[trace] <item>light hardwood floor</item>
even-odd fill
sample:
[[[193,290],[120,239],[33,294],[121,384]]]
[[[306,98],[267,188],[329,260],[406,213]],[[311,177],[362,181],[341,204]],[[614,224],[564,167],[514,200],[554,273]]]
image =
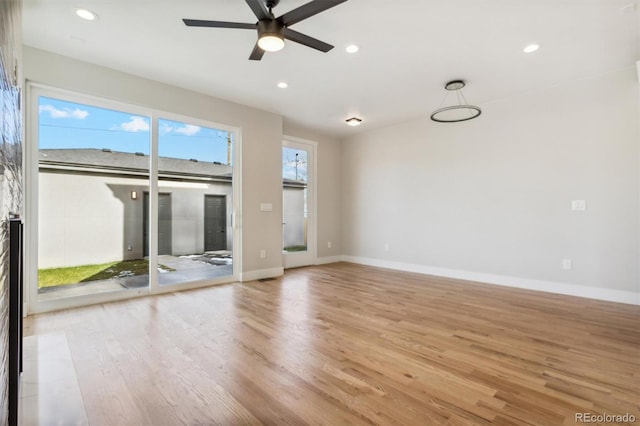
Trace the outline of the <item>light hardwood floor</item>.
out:
[[[93,425],[263,424],[282,425],[324,424],[439,425],[574,424],[575,413],[633,414],[640,425],[640,307],[473,283],[344,263],[288,270],[283,278],[271,281],[239,283],[34,316],[26,321],[25,335],[65,334],[89,421]]]

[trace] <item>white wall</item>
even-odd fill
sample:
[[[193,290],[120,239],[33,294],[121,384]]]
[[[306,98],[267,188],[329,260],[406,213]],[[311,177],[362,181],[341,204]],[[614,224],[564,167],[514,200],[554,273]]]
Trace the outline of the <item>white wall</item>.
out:
[[[40,172],[39,177],[40,184],[39,199],[40,212],[39,225],[40,243],[38,247],[38,268],[47,268],[97,264],[126,259],[142,259],[142,229],[141,225],[142,211],[142,191],[137,201],[117,196],[113,189],[118,187],[135,188],[139,186],[140,179],[112,177],[107,184],[104,177],[96,175],[79,175],[55,172]],[[127,244],[132,244],[134,249],[131,253],[126,250]]]
[[[343,144],[342,157],[343,250],[348,259],[365,262],[390,261],[394,267],[452,274],[462,271],[485,274],[484,278],[521,277],[532,287],[539,283],[541,288],[576,294],[583,292],[617,300],[636,301],[639,288],[638,264],[639,194],[638,181],[638,86],[634,68],[485,104],[481,118],[464,123],[442,124],[430,121],[426,110],[424,118],[364,133],[347,139]],[[570,208],[571,200],[586,199],[588,208],[587,212],[573,212]],[[562,259],[572,259],[573,269],[568,271],[561,268]]]

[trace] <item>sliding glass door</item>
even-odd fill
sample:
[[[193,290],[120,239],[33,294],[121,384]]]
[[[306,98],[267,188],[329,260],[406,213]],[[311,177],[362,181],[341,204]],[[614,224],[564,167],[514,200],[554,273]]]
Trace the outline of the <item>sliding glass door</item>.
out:
[[[158,148],[158,260],[159,266],[158,283],[162,286],[233,276],[233,231],[232,227],[233,199],[233,136],[231,132],[195,124],[161,118],[157,121],[159,125]]]
[[[146,243],[139,231],[143,216],[139,199],[149,186],[150,117],[124,111],[104,108],[40,95],[37,99],[38,117],[37,141],[38,149],[38,238],[37,293],[40,300],[88,295],[98,293],[125,291],[149,286],[149,264],[142,251]]]
[[[237,130],[220,125],[32,85],[29,98],[29,145],[27,151],[27,188],[26,213],[29,262],[26,273],[27,282],[33,287],[29,292],[30,311],[34,312],[152,293],[231,281],[238,270],[238,262],[233,255],[241,228],[233,221],[239,204],[238,187],[234,181],[235,153],[239,142]]]

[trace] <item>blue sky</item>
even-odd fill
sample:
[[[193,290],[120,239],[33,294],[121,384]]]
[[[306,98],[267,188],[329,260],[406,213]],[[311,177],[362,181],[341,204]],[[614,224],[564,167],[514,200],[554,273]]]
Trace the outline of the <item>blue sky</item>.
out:
[[[150,119],[147,117],[44,97],[39,97],[39,149],[108,148],[114,151],[149,154],[150,140]],[[163,119],[159,119],[159,156],[207,161],[227,162],[227,132],[220,130]]]
[[[284,147],[282,156],[283,166],[283,178],[307,182],[307,152],[303,150],[299,150],[292,148]],[[297,166],[297,174],[296,171],[296,164]]]
[[[148,117],[45,97],[39,97],[39,149],[109,148],[114,151],[149,154],[150,146],[150,121]],[[220,130],[163,119],[159,119],[159,156],[186,159],[197,159],[201,161],[216,161],[227,164],[227,132]],[[283,168],[283,177],[294,180],[307,181],[307,151],[285,147],[282,154]]]

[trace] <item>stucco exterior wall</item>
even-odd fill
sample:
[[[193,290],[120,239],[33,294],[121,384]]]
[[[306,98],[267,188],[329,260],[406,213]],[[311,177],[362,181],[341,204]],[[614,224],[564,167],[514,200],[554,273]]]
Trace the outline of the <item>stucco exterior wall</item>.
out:
[[[304,189],[285,187],[283,190],[283,247],[288,247],[302,245],[306,244],[305,232],[304,201]]]
[[[38,268],[61,267],[103,263],[122,260],[139,259],[143,257],[143,237],[144,227],[143,214],[144,192],[148,190],[147,179],[51,170],[41,170],[39,174],[39,229]],[[227,199],[227,249],[232,250],[231,214],[232,198],[232,186],[225,183],[200,183],[160,181],[160,192],[172,194],[172,246],[174,255],[201,253],[204,249],[204,194],[226,195]],[[137,199],[131,199],[131,191],[137,191]]]

